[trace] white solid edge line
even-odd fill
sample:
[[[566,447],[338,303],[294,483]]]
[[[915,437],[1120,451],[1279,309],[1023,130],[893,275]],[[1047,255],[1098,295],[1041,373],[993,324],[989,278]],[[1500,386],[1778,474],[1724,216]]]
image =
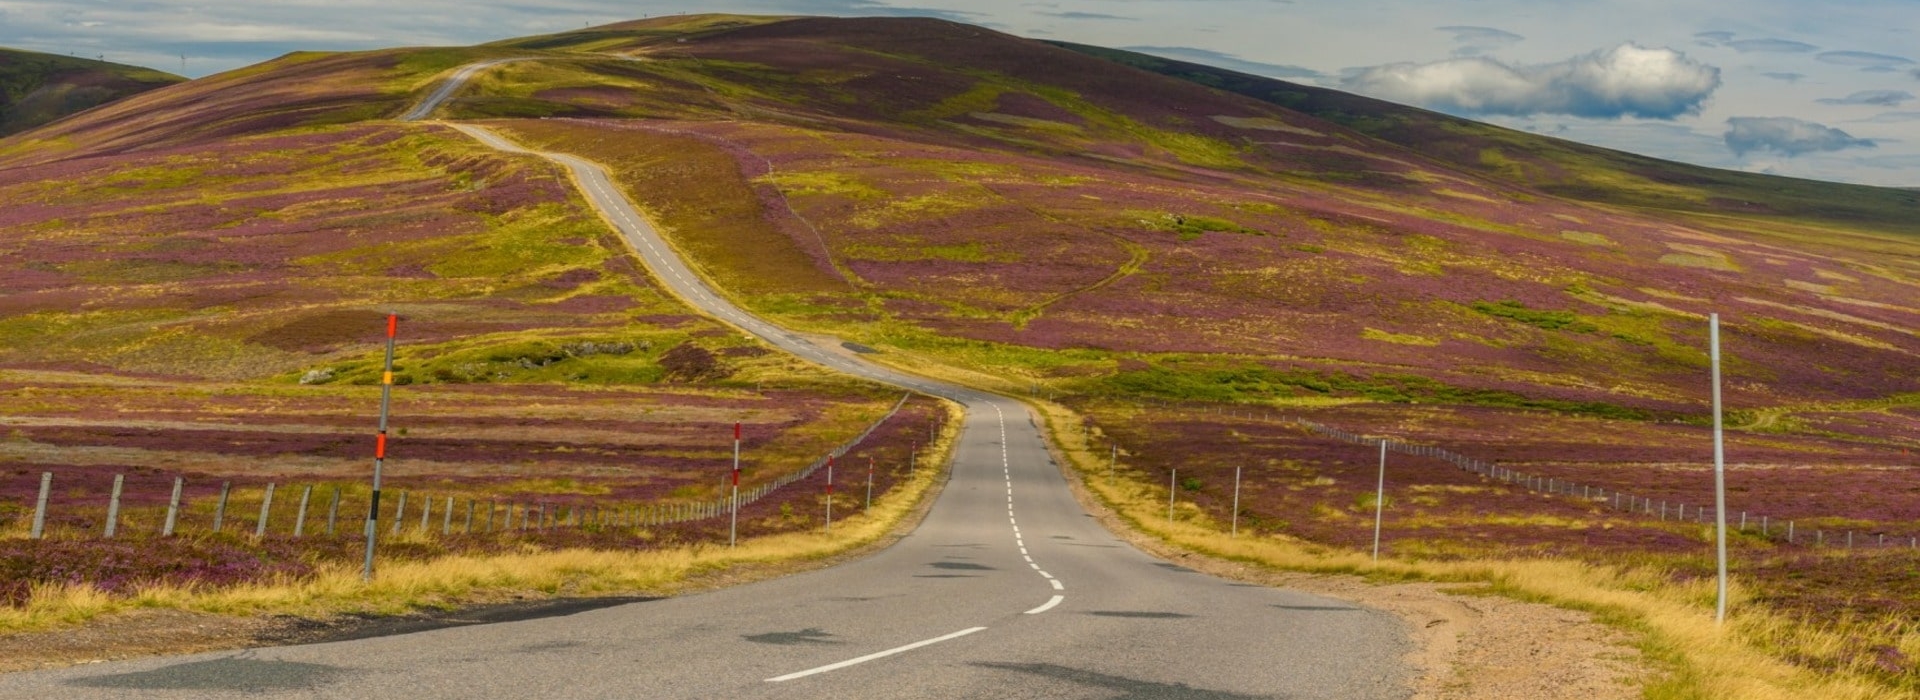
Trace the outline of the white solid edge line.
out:
[[[1051,609],[1061,603],[1064,599],[1064,595],[1053,595],[1047,603],[1033,609],[1027,611],[1023,614],[1033,615],[1043,613]]]
[[[965,636],[987,629],[986,627],[973,627],[938,637],[917,642],[820,667],[766,679],[766,682],[783,682],[840,669]],[[1058,603],[1059,596],[1055,596],[1056,600],[1041,609]]]

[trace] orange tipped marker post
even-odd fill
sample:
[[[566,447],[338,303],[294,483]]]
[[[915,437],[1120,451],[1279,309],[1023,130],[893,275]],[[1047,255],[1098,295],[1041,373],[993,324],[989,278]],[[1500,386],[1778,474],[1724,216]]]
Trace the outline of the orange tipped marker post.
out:
[[[381,398],[369,510],[365,523],[365,553],[363,563],[363,581],[371,581],[376,550],[377,527],[381,490],[383,465],[386,457],[392,388],[394,384],[394,360],[397,331],[397,314],[389,313],[387,318],[385,356],[381,388]]]

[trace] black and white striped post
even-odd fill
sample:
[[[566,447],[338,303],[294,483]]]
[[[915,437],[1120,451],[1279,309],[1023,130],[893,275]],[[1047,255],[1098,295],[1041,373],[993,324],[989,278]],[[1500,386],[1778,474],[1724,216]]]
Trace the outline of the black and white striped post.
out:
[[[369,510],[365,526],[365,551],[363,563],[363,581],[371,581],[375,556],[383,464],[386,454],[389,415],[393,382],[393,369],[397,328],[397,314],[389,313],[387,320],[387,333],[384,368],[381,389],[381,400]]]

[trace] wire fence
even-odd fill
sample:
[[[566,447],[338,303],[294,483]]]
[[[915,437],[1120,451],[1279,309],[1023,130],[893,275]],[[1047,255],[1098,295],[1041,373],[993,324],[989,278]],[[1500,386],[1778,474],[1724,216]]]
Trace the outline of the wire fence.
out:
[[[254,538],[283,535],[295,538],[357,534],[371,504],[367,485],[330,483],[285,485],[272,482],[236,487],[231,480],[220,481],[216,492],[210,480],[193,482],[176,475],[169,484],[145,478],[139,487],[129,489],[126,474],[116,474],[106,498],[71,497],[54,472],[41,472],[35,501],[24,533],[29,539],[146,536],[172,537],[190,532],[247,533],[249,515]],[[913,395],[908,393],[855,437],[836,446],[804,468],[740,491],[736,502],[730,492],[712,499],[647,503],[615,503],[568,501],[530,497],[483,497],[399,491],[391,496],[392,510],[381,514],[390,537],[410,533],[433,535],[547,531],[551,529],[593,527],[607,528],[664,526],[722,517],[776,495],[791,485],[810,479],[831,461],[858,446],[899,413]],[[168,494],[163,498],[155,496],[153,489]]]
[[[1441,460],[1469,473],[1531,492],[1565,497],[1600,506],[1618,513],[1674,522],[1715,523],[1717,518],[1714,508],[1680,501],[1645,497],[1621,490],[1595,486],[1564,478],[1534,475],[1440,447],[1351,432],[1296,417],[1288,417],[1264,411],[1241,410],[1216,407],[1212,411],[1225,417],[1289,424],[1318,435],[1356,445],[1378,446],[1384,441],[1389,452]],[[1728,529],[1788,546],[1842,548],[1893,548],[1920,549],[1920,536],[1889,537],[1883,532],[1800,528],[1796,519],[1779,519],[1766,514],[1729,508]],[[1810,520],[1831,520],[1827,518],[1806,518]]]

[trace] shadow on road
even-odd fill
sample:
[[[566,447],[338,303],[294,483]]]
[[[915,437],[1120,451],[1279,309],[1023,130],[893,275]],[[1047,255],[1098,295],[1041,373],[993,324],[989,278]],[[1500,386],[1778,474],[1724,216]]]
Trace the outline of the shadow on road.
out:
[[[1023,673],[1078,685],[1116,690],[1123,694],[1111,696],[1113,700],[1256,700],[1280,698],[1282,696],[1257,696],[1195,688],[1184,684],[1154,682],[1051,664],[981,662],[975,666]]]
[[[209,690],[251,692],[309,689],[328,683],[344,675],[349,669],[327,665],[237,657],[182,663],[147,671],[98,676],[71,680],[67,683],[74,686],[137,690]]]

